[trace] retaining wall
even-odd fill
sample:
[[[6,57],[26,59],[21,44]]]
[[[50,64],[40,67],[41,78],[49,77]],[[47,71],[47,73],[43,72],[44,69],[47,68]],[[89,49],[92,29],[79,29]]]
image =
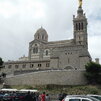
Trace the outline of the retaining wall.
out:
[[[9,85],[33,85],[31,86],[38,85],[45,85],[49,84],[64,85],[84,85],[86,84],[86,80],[84,76],[84,72],[86,71],[74,70],[55,70],[53,71],[46,71],[36,72],[25,74],[15,76],[9,77],[8,76],[5,80],[5,83]]]

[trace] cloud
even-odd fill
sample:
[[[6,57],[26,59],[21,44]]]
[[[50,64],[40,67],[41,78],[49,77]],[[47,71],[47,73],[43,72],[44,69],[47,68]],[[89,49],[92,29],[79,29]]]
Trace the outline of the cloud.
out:
[[[73,22],[72,22],[74,13],[76,15],[77,10],[78,6],[78,1],[76,0],[30,0],[0,0],[0,36],[1,34],[0,41],[0,47],[1,45],[0,52],[0,57],[7,61],[8,60],[16,60],[23,55],[28,55],[28,43],[34,39],[34,34],[39,27],[40,29],[40,26],[43,26],[47,31],[49,35],[49,41],[62,40],[64,40],[69,39],[73,37]],[[83,6],[84,12],[85,12],[88,19],[88,24],[89,50],[93,59],[97,57],[101,59],[101,51],[100,53],[101,48],[101,44],[100,40],[101,34],[100,36],[101,30],[101,12],[100,14],[101,8],[101,0],[95,1],[97,0],[91,0],[93,1],[88,0],[84,0],[83,2]]]

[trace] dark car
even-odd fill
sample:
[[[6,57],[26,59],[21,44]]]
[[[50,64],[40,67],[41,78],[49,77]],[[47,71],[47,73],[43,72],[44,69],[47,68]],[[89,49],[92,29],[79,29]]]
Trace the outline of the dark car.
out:
[[[3,101],[14,101],[14,100],[16,96],[15,94],[10,94],[6,93],[3,97],[3,99],[2,97]]]
[[[23,101],[26,95],[25,93],[16,93],[15,101]]]
[[[0,94],[0,101],[2,101],[4,95],[2,94]]]

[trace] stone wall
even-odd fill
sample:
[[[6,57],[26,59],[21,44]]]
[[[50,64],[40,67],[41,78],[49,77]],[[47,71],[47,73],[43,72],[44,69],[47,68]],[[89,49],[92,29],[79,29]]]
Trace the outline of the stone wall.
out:
[[[84,76],[84,71],[72,70],[52,70],[54,71],[50,70],[52,71],[45,71],[37,72],[26,74],[19,75],[6,78],[5,83],[9,85],[33,85],[31,86],[40,85],[54,84],[59,85],[82,85],[86,84],[86,80]]]

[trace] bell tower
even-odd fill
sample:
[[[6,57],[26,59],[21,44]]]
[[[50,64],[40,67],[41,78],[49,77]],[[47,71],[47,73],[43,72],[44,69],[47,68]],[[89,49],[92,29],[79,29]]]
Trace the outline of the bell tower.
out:
[[[74,40],[76,45],[83,45],[88,47],[87,36],[87,26],[88,22],[87,24],[87,19],[84,13],[83,12],[82,5],[80,4],[77,11],[77,16],[75,16],[77,17],[73,16],[73,20],[74,32]]]

